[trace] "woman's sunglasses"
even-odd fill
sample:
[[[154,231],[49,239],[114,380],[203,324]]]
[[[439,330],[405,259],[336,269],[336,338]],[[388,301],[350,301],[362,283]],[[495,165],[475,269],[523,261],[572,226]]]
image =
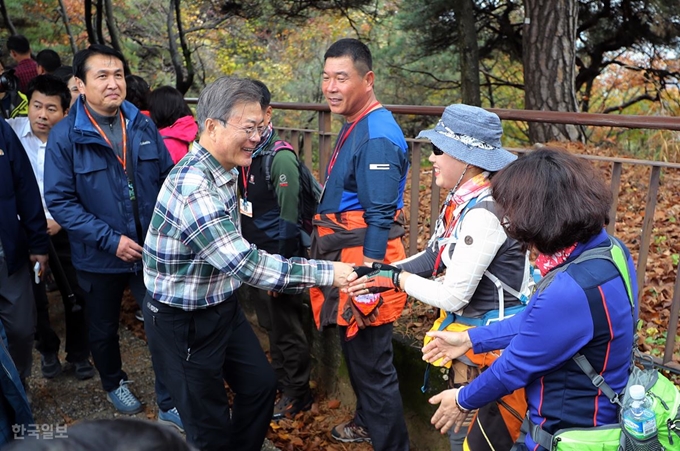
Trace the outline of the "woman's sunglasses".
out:
[[[440,156],[444,154],[443,150],[442,150],[434,145],[433,143],[432,146],[432,153],[436,156]]]

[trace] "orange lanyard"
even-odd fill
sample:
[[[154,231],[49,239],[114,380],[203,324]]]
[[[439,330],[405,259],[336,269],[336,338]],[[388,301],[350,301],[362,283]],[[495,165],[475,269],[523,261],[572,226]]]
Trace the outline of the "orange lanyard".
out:
[[[326,184],[334,166],[340,150],[344,144],[349,135],[358,122],[376,107],[380,105],[380,102],[376,101],[365,110],[362,113],[351,125],[339,138],[337,142],[332,156],[328,166],[327,173]]]
[[[122,159],[116,152],[116,157],[121,164],[124,170],[127,174],[126,168],[127,150],[127,136],[125,124],[123,115],[121,110],[119,108],[120,121],[122,129],[123,151],[122,153],[123,155]],[[97,130],[110,147],[115,151],[114,147],[111,142],[107,136],[96,121],[92,116],[87,107],[84,107],[85,111],[87,115],[91,121],[93,125]]]

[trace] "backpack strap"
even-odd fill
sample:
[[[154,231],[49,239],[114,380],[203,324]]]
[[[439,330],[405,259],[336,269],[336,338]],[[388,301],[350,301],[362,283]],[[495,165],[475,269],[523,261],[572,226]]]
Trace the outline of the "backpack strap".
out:
[[[602,391],[612,404],[616,404],[621,405],[620,396],[607,384],[602,376],[596,372],[586,357],[580,353],[577,353],[572,359],[590,379],[593,385]]]
[[[511,287],[487,269],[482,275],[485,276],[495,285],[498,291],[499,301],[498,317],[502,320],[505,316],[504,291],[506,291],[514,297],[519,300],[521,304],[525,306],[528,304],[529,298],[526,294],[523,294]],[[473,199],[469,202],[461,213],[458,223],[454,232],[454,236],[456,236],[465,214],[469,211],[475,208],[484,208],[483,203],[491,202],[491,195],[487,194]],[[462,315],[458,315],[457,318],[464,318]],[[483,325],[483,323],[478,324],[470,324],[473,325]]]
[[[271,190],[273,189],[273,185],[271,181],[271,169],[273,162],[276,153],[282,150],[288,150],[292,152],[298,157],[292,145],[285,141],[281,140],[277,140],[270,149],[268,149],[262,152],[263,162],[263,167],[265,172],[265,176],[268,189]]]
[[[527,415],[526,420],[529,426],[529,432],[534,442],[538,444],[542,447],[550,451],[554,450],[553,444],[554,438],[553,434],[551,434],[542,429],[539,425],[535,424]]]

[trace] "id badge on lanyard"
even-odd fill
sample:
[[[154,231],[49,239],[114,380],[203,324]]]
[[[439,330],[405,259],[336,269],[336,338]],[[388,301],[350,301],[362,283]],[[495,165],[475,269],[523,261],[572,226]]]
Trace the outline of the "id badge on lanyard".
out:
[[[254,216],[253,215],[253,207],[251,202],[246,199],[242,198],[241,198],[239,202],[239,209],[241,214],[250,217]]]

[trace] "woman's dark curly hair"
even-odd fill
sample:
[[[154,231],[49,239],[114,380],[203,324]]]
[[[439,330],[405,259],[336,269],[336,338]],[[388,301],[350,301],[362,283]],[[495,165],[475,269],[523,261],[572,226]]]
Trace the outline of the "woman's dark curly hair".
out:
[[[603,181],[603,177],[585,160],[571,155],[562,149],[547,147],[531,152],[512,163],[501,171],[491,180],[493,196],[504,218],[503,223],[508,235],[544,254],[552,254],[577,242],[585,242],[600,232],[609,221],[609,212],[612,201],[611,193]]]

